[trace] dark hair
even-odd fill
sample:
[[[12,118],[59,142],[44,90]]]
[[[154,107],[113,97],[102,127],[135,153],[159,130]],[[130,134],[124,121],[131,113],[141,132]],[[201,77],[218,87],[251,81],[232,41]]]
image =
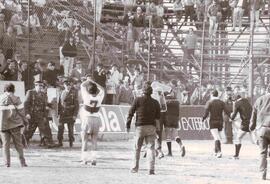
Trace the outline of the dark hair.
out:
[[[212,94],[214,97],[218,97],[218,91],[217,90],[213,90],[212,93]]]
[[[14,93],[15,92],[15,88],[14,84],[10,83],[6,84],[4,88],[4,92],[10,92]]]
[[[143,92],[145,95],[149,95],[150,96],[152,94],[153,90],[151,86],[151,82],[149,81],[148,81],[144,83],[143,88]]]
[[[91,83],[90,81],[88,90],[91,95],[92,93],[92,95],[97,93],[98,89],[96,84],[92,82]]]

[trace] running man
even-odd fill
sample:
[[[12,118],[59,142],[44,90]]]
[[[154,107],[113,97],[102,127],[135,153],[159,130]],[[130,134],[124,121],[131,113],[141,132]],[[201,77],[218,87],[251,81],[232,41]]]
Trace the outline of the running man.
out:
[[[97,146],[97,141],[99,130],[101,123],[99,115],[99,111],[100,107],[105,95],[105,92],[102,86],[101,86],[92,80],[90,76],[87,76],[87,80],[82,83],[81,86],[81,93],[83,101],[83,106],[80,113],[81,123],[81,127],[82,149],[82,153],[81,157],[84,164],[88,164],[88,160],[87,145],[89,136],[90,136],[92,145],[91,156],[91,163],[92,165],[96,165]]]

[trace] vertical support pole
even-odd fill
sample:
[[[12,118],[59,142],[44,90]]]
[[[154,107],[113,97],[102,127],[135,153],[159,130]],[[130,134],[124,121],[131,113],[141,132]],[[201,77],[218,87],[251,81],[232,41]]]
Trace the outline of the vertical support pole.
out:
[[[28,64],[27,71],[27,80],[29,85],[30,83],[30,63],[31,65],[30,60],[30,10],[31,0],[28,0],[28,4],[27,15],[28,18],[27,21],[28,19],[27,24],[27,29],[28,33],[27,38],[27,66]]]
[[[96,20],[97,16],[96,15],[97,11],[96,9],[97,5],[96,7],[97,0],[93,0],[94,6],[93,5],[94,9],[94,18],[93,33],[93,41],[92,56],[92,60],[93,58],[92,62],[92,66],[91,71],[92,69],[92,75],[94,72],[96,63],[95,59],[96,53]]]
[[[254,57],[253,59],[253,46],[254,34],[255,18],[255,10],[254,6],[256,1],[255,1],[252,6],[253,6],[250,13],[253,14],[249,16],[254,16],[253,21],[254,22],[250,22],[250,40],[249,57],[250,58],[249,65],[249,82],[248,91],[248,95],[250,99],[250,102],[253,103],[253,96],[254,80],[253,82],[254,78],[253,61]]]
[[[202,97],[201,93],[202,94],[201,88],[202,88],[203,72],[204,56],[204,51],[205,37],[205,33],[206,21],[205,21],[207,17],[206,16],[207,8],[207,4],[205,1],[205,10],[203,22],[202,38],[201,49],[200,64],[201,65],[200,72],[200,76],[199,87],[200,85],[199,94],[199,102],[201,102]]]
[[[151,47],[152,33],[151,35],[152,31],[152,16],[150,16],[149,21],[149,32],[148,47],[148,60],[147,65],[148,69],[147,70],[147,79],[149,82],[150,78],[150,70],[151,54]]]

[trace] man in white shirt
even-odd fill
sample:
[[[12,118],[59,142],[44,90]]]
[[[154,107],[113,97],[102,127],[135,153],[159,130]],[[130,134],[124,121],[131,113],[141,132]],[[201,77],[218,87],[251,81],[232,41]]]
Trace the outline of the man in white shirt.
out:
[[[89,135],[91,138],[92,145],[91,158],[91,163],[92,165],[96,165],[97,144],[97,140],[100,126],[101,126],[101,121],[99,115],[99,111],[100,107],[105,95],[105,92],[102,86],[101,86],[92,80],[90,76],[87,76],[87,80],[82,83],[81,86],[81,93],[83,101],[83,106],[80,113],[81,123],[81,127],[82,149],[82,162],[86,165],[88,161],[87,150],[87,146]]]

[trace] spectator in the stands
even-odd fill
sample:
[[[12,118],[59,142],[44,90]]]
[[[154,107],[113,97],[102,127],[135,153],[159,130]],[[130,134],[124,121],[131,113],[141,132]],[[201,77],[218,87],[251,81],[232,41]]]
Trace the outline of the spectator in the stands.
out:
[[[14,31],[15,29],[16,31],[16,35],[18,36],[23,34],[23,29],[22,29],[24,21],[23,22],[22,11],[18,11],[18,12],[14,14],[11,18],[9,23],[9,27],[12,27]]]
[[[64,75],[67,77],[69,77],[73,68],[74,60],[77,55],[77,47],[74,42],[74,38],[72,37],[70,37],[64,44],[62,49],[62,53],[64,57]]]
[[[42,38],[43,34],[42,36],[42,30],[39,18],[37,14],[37,12],[33,12],[30,16],[29,18],[30,22],[29,20],[30,26],[29,24],[30,28],[30,33],[35,34],[36,34],[40,37],[38,38]],[[25,23],[26,27],[28,24],[28,18]]]
[[[7,62],[9,63],[7,68],[2,72],[3,77],[4,75],[4,80],[9,81],[17,81],[18,79],[18,69],[16,63],[16,61],[14,60],[8,60]]]
[[[203,23],[204,19],[205,11],[205,0],[196,0],[196,9],[197,21],[201,23]]]
[[[28,72],[28,65],[26,61],[22,61],[21,63],[21,67],[20,68],[18,80],[20,81],[24,81],[25,87],[25,91],[30,90],[28,89],[32,89],[32,85],[34,81],[33,74],[31,69],[30,68]]]
[[[173,5],[173,10],[176,15],[177,22],[179,22],[182,18],[184,11],[184,6],[182,0],[175,0],[174,4]]]
[[[134,48],[134,33],[133,26],[131,22],[128,23],[127,32],[127,43],[126,41],[127,45],[127,51],[129,55],[131,55],[135,53]]]
[[[21,70],[22,62],[23,64],[21,54],[19,51],[16,51],[14,58],[14,61],[15,59],[19,72]]]
[[[157,12],[156,21],[155,19],[156,23],[152,25],[155,27],[153,28],[163,28],[164,24],[163,20],[164,14],[164,10],[163,3],[160,2],[156,7]]]
[[[253,26],[255,30],[258,31],[259,20],[260,16],[260,12],[262,8],[264,5],[264,4],[263,0],[250,0],[250,2],[248,3],[250,3],[249,7],[250,11],[250,31]],[[268,9],[270,8],[269,6]]]
[[[143,12],[141,7],[137,7],[136,12],[132,17],[131,15],[132,22],[133,20],[133,25],[136,27],[144,27],[146,22],[145,21],[145,16]]]
[[[213,0],[211,5],[209,6],[207,11],[207,15],[209,18],[209,24],[210,22],[209,29],[209,36],[210,40],[216,37],[216,34],[218,26],[218,19],[219,19],[221,14],[220,13],[220,9],[218,3],[217,5],[217,0]]]
[[[184,54],[182,62],[183,62],[185,66],[184,70],[186,70],[186,65],[187,63],[191,64],[190,60],[194,60],[193,59],[195,52],[195,50],[197,46],[197,39],[198,39],[196,34],[194,33],[193,28],[189,28],[189,33],[184,39],[184,45],[183,50],[184,48]],[[191,67],[190,65],[190,69],[191,71]]]
[[[239,31],[242,31],[242,20],[245,9],[247,9],[248,5],[248,0],[234,0],[229,4],[231,4],[231,8],[232,6],[234,10],[233,11],[233,24],[232,31],[235,31],[236,25],[238,22]]]
[[[135,68],[134,73],[135,74],[131,74],[128,70],[129,77],[130,75],[130,80],[131,80],[130,84],[133,85],[133,89],[138,90],[142,89],[142,85],[144,81],[144,77],[143,73],[140,72],[139,68]]]
[[[4,14],[0,13],[0,38],[1,40],[6,30],[6,26],[4,20],[4,16],[5,18]]]
[[[221,20],[221,24],[219,26],[221,30],[225,30],[226,26],[227,26],[227,22],[230,17],[231,13],[231,9],[229,5],[229,0],[220,0],[219,3],[221,11],[221,16],[222,14]]]
[[[106,88],[106,81],[107,77],[106,76],[106,72],[104,68],[102,63],[98,63],[96,67],[96,69],[93,74],[94,81],[96,82],[104,88]]]
[[[134,97],[133,93],[133,89],[131,85],[130,84],[130,80],[129,76],[125,76],[123,80],[123,82],[120,86],[119,91],[117,94],[117,100],[118,104],[123,105],[131,105],[133,101]]]
[[[46,81],[46,84],[50,87],[56,87],[58,79],[59,74],[60,76],[60,71],[56,69],[55,63],[53,62],[49,62],[47,65],[47,67],[45,71],[44,72],[43,77],[43,81]]]
[[[75,81],[80,81],[82,77],[84,77],[86,75],[86,71],[84,67],[82,67],[82,61],[79,59],[77,59],[76,62],[75,67],[72,71],[71,74],[71,78]]]
[[[116,94],[119,92],[119,88],[120,84],[123,79],[122,77],[123,77],[120,73],[118,69],[118,66],[115,64],[113,64],[112,69],[110,71],[110,81],[114,84],[115,88]]]
[[[39,59],[33,63],[32,66],[30,66],[33,73],[33,76],[37,75],[41,73],[40,66],[40,62],[38,61],[42,59]]]
[[[188,20],[188,16],[190,18],[190,22],[193,22],[191,21],[195,20],[196,15],[194,7],[194,0],[183,0],[184,7],[185,11],[185,22],[186,24]]]
[[[5,20],[7,26],[8,26],[11,18],[14,12],[21,11],[21,5],[19,4],[18,3],[16,0],[4,0],[3,3],[4,1],[5,10],[4,8]]]
[[[7,33],[4,34],[1,41],[1,45],[3,52],[4,55],[6,60],[8,59],[12,59],[14,54],[16,50],[16,38],[13,33],[13,29],[10,27],[7,28]]]

